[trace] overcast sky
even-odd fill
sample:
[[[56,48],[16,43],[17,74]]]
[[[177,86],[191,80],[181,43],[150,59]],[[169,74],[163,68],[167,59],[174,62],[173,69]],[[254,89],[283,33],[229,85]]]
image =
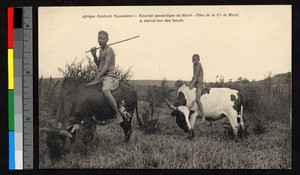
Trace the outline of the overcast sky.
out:
[[[169,80],[190,80],[192,76],[192,55],[197,52],[200,56],[203,68],[205,81],[215,81],[217,75],[223,75],[226,82],[231,78],[234,82],[239,76],[251,80],[263,80],[272,70],[272,75],[291,71],[291,6],[263,6],[150,6],[94,7],[39,7],[39,76],[48,77],[61,77],[57,67],[64,68],[67,63],[71,63],[75,58],[82,59],[92,56],[84,52],[98,45],[97,38],[98,30],[106,30],[109,34],[108,44],[139,35],[141,37],[112,46],[116,54],[116,64],[125,69],[132,67],[133,79],[152,80],[161,80],[165,78]],[[165,19],[176,20],[178,22],[164,22]],[[84,18],[85,15],[95,16],[93,18]],[[156,20],[156,22],[144,22],[147,20]],[[191,17],[184,17],[183,14],[189,14]],[[118,18],[114,15],[124,15]],[[157,22],[161,18],[163,22]],[[159,18],[154,15],[161,15]]]

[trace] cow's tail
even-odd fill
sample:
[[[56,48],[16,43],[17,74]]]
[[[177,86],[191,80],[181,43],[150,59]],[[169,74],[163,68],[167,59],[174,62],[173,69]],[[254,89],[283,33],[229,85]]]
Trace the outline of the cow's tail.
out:
[[[241,107],[240,116],[242,120],[243,118],[243,105],[241,103]]]
[[[130,86],[129,90],[130,89],[134,89],[135,99],[134,97],[135,101],[135,108],[137,120],[140,130],[143,131],[144,127],[144,124],[142,119],[140,118],[138,110],[138,98],[137,91],[136,87],[131,84],[127,83],[125,84]]]
[[[240,135],[242,139],[244,139],[245,131],[243,119],[243,105],[241,104],[240,112],[240,116],[238,117],[240,117],[239,130]]]
[[[143,131],[144,125],[142,120],[139,115],[138,108],[138,101],[137,99],[135,103],[137,103],[135,105],[136,113],[138,124],[140,128],[141,131]]]

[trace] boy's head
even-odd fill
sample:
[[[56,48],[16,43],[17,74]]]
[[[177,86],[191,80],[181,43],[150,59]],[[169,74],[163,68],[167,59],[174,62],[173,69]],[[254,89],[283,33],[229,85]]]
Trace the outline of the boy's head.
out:
[[[99,31],[98,34],[98,42],[101,47],[106,46],[108,39],[108,33],[105,31]]]
[[[198,54],[194,54],[192,57],[192,62],[195,64],[199,62],[200,60],[200,56]]]

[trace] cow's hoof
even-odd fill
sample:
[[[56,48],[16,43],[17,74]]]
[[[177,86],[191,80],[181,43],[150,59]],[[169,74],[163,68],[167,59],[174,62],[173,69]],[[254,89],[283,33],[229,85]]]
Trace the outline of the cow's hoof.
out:
[[[189,136],[188,139],[191,140],[195,137],[193,136]]]
[[[131,135],[132,132],[131,132],[127,134],[125,134],[125,142],[128,143],[130,139]]]
[[[88,152],[87,148],[82,148],[84,149],[80,150],[81,155],[84,156],[88,156]]]

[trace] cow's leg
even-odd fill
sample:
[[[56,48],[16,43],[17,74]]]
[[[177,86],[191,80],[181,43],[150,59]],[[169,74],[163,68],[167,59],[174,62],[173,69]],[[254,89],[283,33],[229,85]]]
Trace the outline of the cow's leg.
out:
[[[83,131],[83,137],[84,149],[82,150],[82,154],[85,155],[87,155],[93,139],[95,135],[96,130],[96,126],[92,124],[91,124],[84,126]]]
[[[238,129],[239,125],[237,120],[238,116],[237,112],[234,110],[230,110],[228,114],[229,115],[227,115],[233,130],[235,142],[236,141],[238,140]]]
[[[192,140],[194,137],[194,129],[192,129],[189,131],[188,138],[190,140]]]
[[[132,131],[131,124],[131,118],[130,121],[128,123],[128,129],[126,130],[128,130],[125,134],[125,142],[129,142]]]
[[[129,142],[132,131],[131,125],[132,117],[134,111],[130,111],[129,114],[129,116],[125,117],[124,116],[124,121],[120,123],[120,125],[122,128],[124,132],[125,136],[125,142]]]
[[[194,112],[190,117],[190,122],[191,128],[189,132],[188,139],[192,140],[190,139],[194,138],[194,127],[196,119],[198,115],[198,112]]]

